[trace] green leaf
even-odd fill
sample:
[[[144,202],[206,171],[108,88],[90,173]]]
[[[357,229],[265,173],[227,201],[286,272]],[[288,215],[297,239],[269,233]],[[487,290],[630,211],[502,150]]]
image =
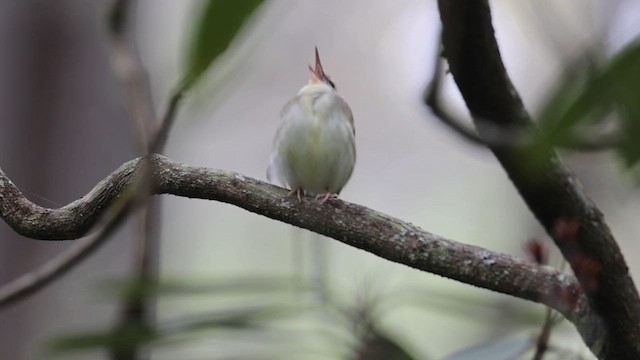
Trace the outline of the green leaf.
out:
[[[548,101],[540,117],[540,124],[545,136],[544,140],[551,145],[562,145],[580,128],[587,124],[593,124],[605,120],[604,116],[610,108],[612,100],[605,87],[604,81],[593,63],[583,61],[573,65],[563,80]]]
[[[615,104],[622,122],[621,126],[622,132],[622,142],[618,150],[626,165],[630,167],[636,164],[640,161],[640,121],[640,39],[625,48],[614,58],[606,74],[609,87],[615,99]]]
[[[602,140],[619,154],[628,169],[640,164],[640,90],[640,37],[622,49],[603,65],[596,67],[593,63],[583,64],[577,63],[567,72],[571,75],[564,79],[548,101],[540,116],[540,126],[544,135],[539,141],[553,146],[570,144],[579,138],[596,144]],[[612,143],[604,139],[615,139]]]
[[[186,63],[187,67],[183,88],[188,88],[195,83],[220,54],[228,48],[234,38],[250,16],[265,1],[261,0],[208,0],[204,7],[200,18],[195,27]]]

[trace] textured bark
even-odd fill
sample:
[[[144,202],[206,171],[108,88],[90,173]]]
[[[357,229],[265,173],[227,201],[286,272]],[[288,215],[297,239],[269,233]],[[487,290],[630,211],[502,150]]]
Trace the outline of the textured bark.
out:
[[[542,146],[536,149],[520,146],[490,146],[522,197],[532,212],[546,229],[571,265],[588,297],[590,306],[601,318],[602,328],[578,327],[585,341],[597,356],[604,359],[640,359],[640,299],[620,250],[607,225],[602,214],[586,195],[574,176],[560,161],[553,149]],[[483,123],[488,122],[510,128],[522,128],[528,131],[537,131],[510,80],[503,65],[493,31],[488,1],[448,0],[438,0],[443,26],[443,44],[450,71],[453,76],[481,134]],[[569,233],[572,227],[575,233]]]

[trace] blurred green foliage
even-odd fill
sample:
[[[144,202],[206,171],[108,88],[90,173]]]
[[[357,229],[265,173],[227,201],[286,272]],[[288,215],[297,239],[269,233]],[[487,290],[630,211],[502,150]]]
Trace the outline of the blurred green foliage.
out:
[[[56,337],[47,344],[46,350],[54,355],[71,351],[101,349],[120,350],[146,346],[154,346],[195,337],[214,330],[251,332],[255,336],[261,336],[266,339],[270,338],[279,331],[272,324],[306,313],[310,307],[298,298],[308,293],[308,288],[293,285],[292,279],[248,276],[196,282],[187,280],[163,282],[146,281],[141,283],[133,280],[111,282],[100,289],[106,289],[116,303],[121,296],[133,299],[141,297],[162,299],[171,298],[187,299],[194,296],[211,296],[211,310],[169,318],[161,318],[156,324],[147,326],[118,326],[112,327],[100,325],[94,330],[90,329]],[[215,298],[222,299],[225,305],[216,305]]]
[[[564,145],[597,149],[611,148],[621,156],[626,167],[634,167],[640,160],[640,39],[635,40],[602,65],[597,65],[586,56],[582,58],[571,68],[567,69],[569,76],[565,77],[550,98],[540,117],[540,124],[547,142],[553,145]]]
[[[120,350],[143,347],[151,349],[158,349],[201,339],[223,343],[228,353],[236,354],[238,359],[269,359],[314,358],[313,354],[323,353],[324,358],[356,360],[388,359],[393,360],[429,359],[426,355],[416,356],[402,334],[402,328],[388,334],[384,319],[394,315],[399,308],[440,309],[444,314],[482,322],[499,320],[504,332],[493,341],[467,347],[452,355],[451,359],[465,359],[475,354],[492,355],[497,359],[508,359],[505,355],[532,349],[533,339],[540,325],[541,319],[538,308],[524,302],[513,304],[427,288],[418,285],[400,287],[380,293],[360,290],[342,304],[332,293],[325,304],[319,301],[318,289],[302,284],[295,278],[248,275],[215,279],[175,279],[161,282],[111,281],[99,288],[103,293],[100,298],[117,302],[123,295],[130,298],[151,297],[161,300],[193,300],[196,296],[202,305],[203,296],[209,305],[206,310],[196,310],[169,317],[163,316],[152,326],[124,327],[99,324],[94,328],[58,336],[50,341],[46,348],[48,355],[64,355],[70,352],[105,349]],[[534,328],[533,334],[512,337],[513,332]],[[211,353],[210,359],[228,359]],[[424,324],[426,330],[432,325]]]
[[[186,58],[186,75],[183,88],[189,88],[194,84],[214,61],[220,55],[227,49],[240,30],[257,8],[266,1],[260,0],[244,0],[240,1],[218,0],[208,0],[203,9],[199,19],[195,25]]]

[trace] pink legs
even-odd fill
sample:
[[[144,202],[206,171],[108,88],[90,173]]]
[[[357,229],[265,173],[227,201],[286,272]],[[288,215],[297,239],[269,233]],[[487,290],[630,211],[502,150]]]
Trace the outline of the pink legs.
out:
[[[320,194],[316,195],[315,200],[320,200],[320,204],[324,204],[328,199],[336,199],[338,198],[338,194],[334,193],[326,192],[328,193]]]
[[[299,202],[301,202],[301,196],[305,194],[304,189],[300,188],[294,188],[289,192],[287,196],[290,196],[295,193]]]
[[[318,200],[320,204],[323,204],[330,199],[337,199],[339,194],[328,192],[324,193],[316,194],[315,199],[317,202]],[[295,188],[291,190],[290,191],[287,196],[291,196],[291,195],[295,194],[299,202],[302,202],[302,198],[305,194],[305,193],[304,189],[300,188]]]

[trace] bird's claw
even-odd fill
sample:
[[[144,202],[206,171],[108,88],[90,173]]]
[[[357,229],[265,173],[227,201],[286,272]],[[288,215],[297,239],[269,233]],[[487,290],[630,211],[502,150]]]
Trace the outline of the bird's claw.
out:
[[[316,195],[315,199],[316,201],[319,200],[320,204],[324,204],[327,200],[332,199],[336,199],[338,198],[338,194],[329,192],[325,193],[323,193]]]
[[[300,196],[304,195],[304,190],[301,188],[294,188],[296,189],[292,189],[287,195],[288,196],[290,196],[295,193],[298,200],[298,202],[302,202],[302,197]]]
[[[330,199],[337,199],[339,194],[328,192],[324,193],[316,194],[315,199],[317,202],[318,200],[320,204],[323,204]],[[298,202],[302,202],[302,198],[305,194],[305,193],[304,189],[300,188],[295,188],[291,190],[290,190],[287,196],[291,196],[291,195],[295,194],[298,200]]]

